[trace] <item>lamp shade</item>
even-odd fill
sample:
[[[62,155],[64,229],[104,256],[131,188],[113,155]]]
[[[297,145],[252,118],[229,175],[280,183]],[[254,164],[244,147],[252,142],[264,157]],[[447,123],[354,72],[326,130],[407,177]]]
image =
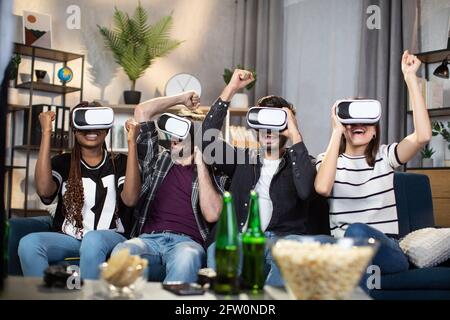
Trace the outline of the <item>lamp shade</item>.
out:
[[[443,60],[442,64],[437,67],[433,73],[435,76],[446,79],[449,79],[449,75],[448,62],[446,58],[445,60]]]

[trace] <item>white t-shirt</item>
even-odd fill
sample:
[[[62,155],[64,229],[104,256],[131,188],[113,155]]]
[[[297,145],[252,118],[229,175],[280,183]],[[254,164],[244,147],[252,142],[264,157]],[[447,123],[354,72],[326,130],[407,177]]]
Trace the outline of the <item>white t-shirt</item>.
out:
[[[381,145],[375,159],[375,163],[374,167],[370,167],[367,163],[365,156],[354,157],[343,154],[339,155],[337,162],[337,168],[335,182],[329,199],[330,221],[331,234],[335,237],[343,237],[348,226],[353,223],[364,223],[384,233],[391,234],[398,234],[398,219],[396,205],[394,186],[394,169],[402,165],[399,160],[397,154],[397,142],[389,145]],[[318,170],[326,153],[322,153],[317,157],[316,168]]]
[[[272,216],[273,206],[269,191],[271,182],[274,175],[278,168],[281,161],[281,157],[280,159],[274,160],[263,159],[263,164],[261,170],[261,174],[259,179],[255,187],[255,191],[258,193],[259,199],[259,204],[261,223],[261,227],[264,232],[269,224]]]

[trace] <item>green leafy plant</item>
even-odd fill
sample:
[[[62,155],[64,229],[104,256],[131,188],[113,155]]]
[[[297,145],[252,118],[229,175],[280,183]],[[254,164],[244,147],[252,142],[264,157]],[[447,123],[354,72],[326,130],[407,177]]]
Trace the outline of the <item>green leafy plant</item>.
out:
[[[124,70],[131,82],[131,90],[135,90],[136,82],[150,66],[156,58],[165,56],[180,45],[182,41],[175,40],[170,38],[170,34],[173,24],[173,20],[171,15],[163,17],[153,25],[148,25],[148,15],[139,2],[132,17],[116,8],[113,17],[114,27],[111,29],[97,25],[105,41],[106,47],[112,51],[115,60]]]
[[[422,149],[421,154],[422,159],[430,159],[435,152],[436,151],[432,148],[430,148],[428,144]]]
[[[17,76],[19,65],[21,62],[21,57],[19,54],[15,54],[11,59],[9,63],[7,68],[8,78],[10,80],[14,80],[18,77]]]
[[[438,121],[433,121],[432,124],[432,135],[434,136],[441,135],[444,139],[445,141],[449,143],[448,146],[449,151],[450,149],[450,121],[448,122],[447,123],[447,129],[445,126],[442,122]]]
[[[223,75],[223,79],[227,85],[229,83],[232,77],[234,70],[231,70],[225,67]],[[255,81],[252,82],[245,87],[247,90],[251,90],[255,84],[256,80],[256,73],[254,70],[248,70],[251,71],[255,80]],[[236,69],[240,69],[247,70],[249,69],[247,69],[241,65],[237,64]]]

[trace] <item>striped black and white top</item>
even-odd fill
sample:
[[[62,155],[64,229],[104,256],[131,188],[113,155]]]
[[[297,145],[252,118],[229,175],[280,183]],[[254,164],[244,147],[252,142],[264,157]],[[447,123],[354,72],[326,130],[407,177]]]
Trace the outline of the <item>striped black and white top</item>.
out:
[[[374,167],[370,167],[367,163],[365,156],[349,156],[345,154],[339,155],[337,163],[336,179],[329,199],[330,213],[330,226],[332,235],[339,238],[343,236],[348,226],[353,223],[364,223],[387,234],[398,235],[398,220],[394,188],[394,169],[402,165],[397,154],[397,142],[389,145],[381,145],[376,156]],[[322,153],[317,157],[316,168],[318,170],[326,153]]]

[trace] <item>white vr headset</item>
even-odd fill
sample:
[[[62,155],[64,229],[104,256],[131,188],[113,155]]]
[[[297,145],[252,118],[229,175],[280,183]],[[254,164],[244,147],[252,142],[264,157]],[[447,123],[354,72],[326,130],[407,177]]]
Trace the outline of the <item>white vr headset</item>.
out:
[[[78,130],[88,130],[109,129],[113,126],[114,116],[114,112],[112,108],[106,107],[81,107],[83,108],[78,108],[73,111],[72,120],[73,126]]]
[[[191,127],[191,122],[188,120],[170,113],[163,113],[159,118],[156,123],[159,130],[171,136],[181,139],[185,139],[189,134]]]
[[[281,131],[287,128],[287,112],[281,108],[265,107],[251,107],[247,113],[247,123],[250,128],[257,129],[264,129],[277,131]]]
[[[376,123],[380,120],[381,114],[381,105],[379,101],[375,100],[339,100],[336,109],[336,115],[339,121],[343,124],[372,124]]]

